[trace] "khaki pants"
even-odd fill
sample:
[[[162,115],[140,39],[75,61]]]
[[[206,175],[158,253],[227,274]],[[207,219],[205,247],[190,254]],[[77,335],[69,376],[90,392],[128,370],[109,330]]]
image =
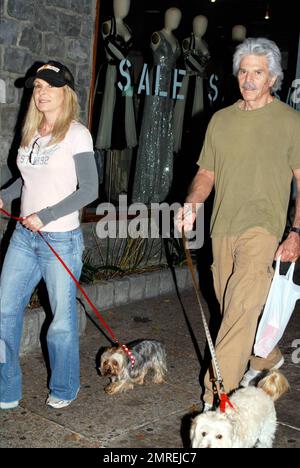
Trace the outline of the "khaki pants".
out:
[[[212,266],[216,296],[220,302],[223,318],[216,342],[216,352],[222,375],[226,393],[237,388],[245,372],[252,353],[258,320],[266,300],[274,272],[272,265],[279,241],[265,229],[258,227],[248,230],[239,236],[223,238],[213,238],[213,252],[214,262]],[[266,359],[251,357],[250,366],[257,370],[273,367],[282,357],[278,347]],[[205,389],[204,402],[212,403],[213,397],[210,370],[205,377]]]

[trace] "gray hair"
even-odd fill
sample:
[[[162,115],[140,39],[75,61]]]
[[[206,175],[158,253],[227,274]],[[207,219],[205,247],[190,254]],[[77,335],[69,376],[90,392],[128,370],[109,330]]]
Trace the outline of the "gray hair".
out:
[[[281,53],[277,45],[272,41],[268,39],[264,38],[247,38],[244,42],[237,47],[233,57],[233,74],[237,76],[239,69],[241,60],[248,55],[259,55],[266,56],[268,63],[269,72],[272,76],[277,78],[271,90],[275,92],[281,89],[281,87],[284,75],[282,70],[281,61]]]

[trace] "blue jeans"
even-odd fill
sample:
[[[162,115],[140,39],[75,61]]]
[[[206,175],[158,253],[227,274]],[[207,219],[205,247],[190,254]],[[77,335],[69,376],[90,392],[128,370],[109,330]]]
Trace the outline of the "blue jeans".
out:
[[[43,278],[47,287],[53,318],[47,334],[47,341],[51,371],[49,386],[51,395],[64,400],[72,400],[76,398],[80,386],[79,357],[79,339],[76,300],[76,285],[38,233],[31,232],[18,223],[11,239],[4,263],[0,281],[0,339],[2,354],[0,361],[0,402],[10,402],[20,400],[22,396],[22,376],[20,366],[19,357],[24,311],[37,284]],[[80,228],[67,232],[43,232],[44,236],[62,258],[76,278],[80,277],[82,267],[83,237]]]

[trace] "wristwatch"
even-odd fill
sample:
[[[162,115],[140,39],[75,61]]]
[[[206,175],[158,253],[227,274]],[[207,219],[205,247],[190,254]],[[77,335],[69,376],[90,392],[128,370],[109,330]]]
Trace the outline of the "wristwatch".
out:
[[[294,232],[298,234],[300,237],[300,227],[292,227],[290,230],[290,232]]]

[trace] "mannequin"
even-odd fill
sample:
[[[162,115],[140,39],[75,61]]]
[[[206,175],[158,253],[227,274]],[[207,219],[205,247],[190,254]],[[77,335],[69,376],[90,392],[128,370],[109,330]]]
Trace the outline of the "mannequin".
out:
[[[223,80],[223,107],[231,105],[240,98],[240,93],[236,77],[233,76],[232,65],[233,57],[236,47],[246,39],[246,27],[242,25],[238,24],[233,27],[232,30],[231,40],[227,47],[224,54],[223,61],[223,71],[224,75]]]
[[[153,85],[154,71],[160,72],[159,85],[155,95],[146,96],[142,124],[137,160],[133,192],[133,202],[154,203],[160,203],[166,199],[170,190],[173,178],[174,127],[173,120],[174,100],[170,98],[166,90],[170,88],[172,77],[172,72],[180,55],[180,47],[178,41],[173,33],[179,26],[182,15],[180,9],[172,7],[166,11],[163,29],[152,34],[151,41],[151,47],[153,54],[154,69],[151,73],[150,81]]]
[[[186,98],[182,101],[177,101],[175,107],[174,123],[175,127],[175,153],[180,150],[182,143],[183,128],[190,126],[188,121],[196,117],[200,117],[204,109],[204,104],[203,81],[206,77],[206,68],[210,59],[210,54],[206,43],[203,38],[208,26],[208,19],[202,15],[197,15],[193,21],[193,32],[190,37],[183,40],[182,49],[183,47],[185,65],[187,73],[183,80],[182,89],[182,93]]]
[[[131,35],[128,29],[128,26],[124,24],[123,20],[127,17],[130,9],[130,0],[114,0],[113,5],[114,14],[117,25],[117,34],[123,37],[126,42],[127,42],[131,39]],[[104,37],[108,36],[111,30],[112,20],[110,20],[103,23],[102,28],[102,33]]]
[[[156,50],[159,46],[161,39],[160,33],[164,35],[164,36],[168,41],[171,44],[173,52],[175,53],[178,43],[178,42],[172,31],[177,29],[181,21],[182,15],[181,11],[177,8],[173,7],[167,10],[165,14],[164,28],[159,32],[154,32],[151,39],[151,44],[152,50]]]
[[[208,24],[208,18],[203,15],[199,15],[194,18],[193,23],[193,32],[195,39],[195,47],[197,50],[201,50],[204,54],[208,52],[207,46],[205,42],[203,41],[203,37],[205,34],[207,30]],[[187,45],[186,43],[189,39],[189,38],[183,41],[183,46]],[[184,48],[188,49],[188,46]]]
[[[246,31],[247,33],[245,26],[241,25],[235,25],[232,29],[232,41],[236,43],[240,43],[244,41],[246,38]]]
[[[122,150],[126,148],[131,148],[137,145],[135,119],[132,95],[128,93],[124,96],[115,84],[119,81],[119,65],[121,61],[127,57],[132,46],[132,35],[131,31],[124,21],[129,12],[130,6],[130,0],[113,0],[113,5],[114,17],[110,20],[103,23],[102,28],[102,35],[104,42],[108,63],[106,77],[100,120],[96,140],[96,148],[101,149]]]

